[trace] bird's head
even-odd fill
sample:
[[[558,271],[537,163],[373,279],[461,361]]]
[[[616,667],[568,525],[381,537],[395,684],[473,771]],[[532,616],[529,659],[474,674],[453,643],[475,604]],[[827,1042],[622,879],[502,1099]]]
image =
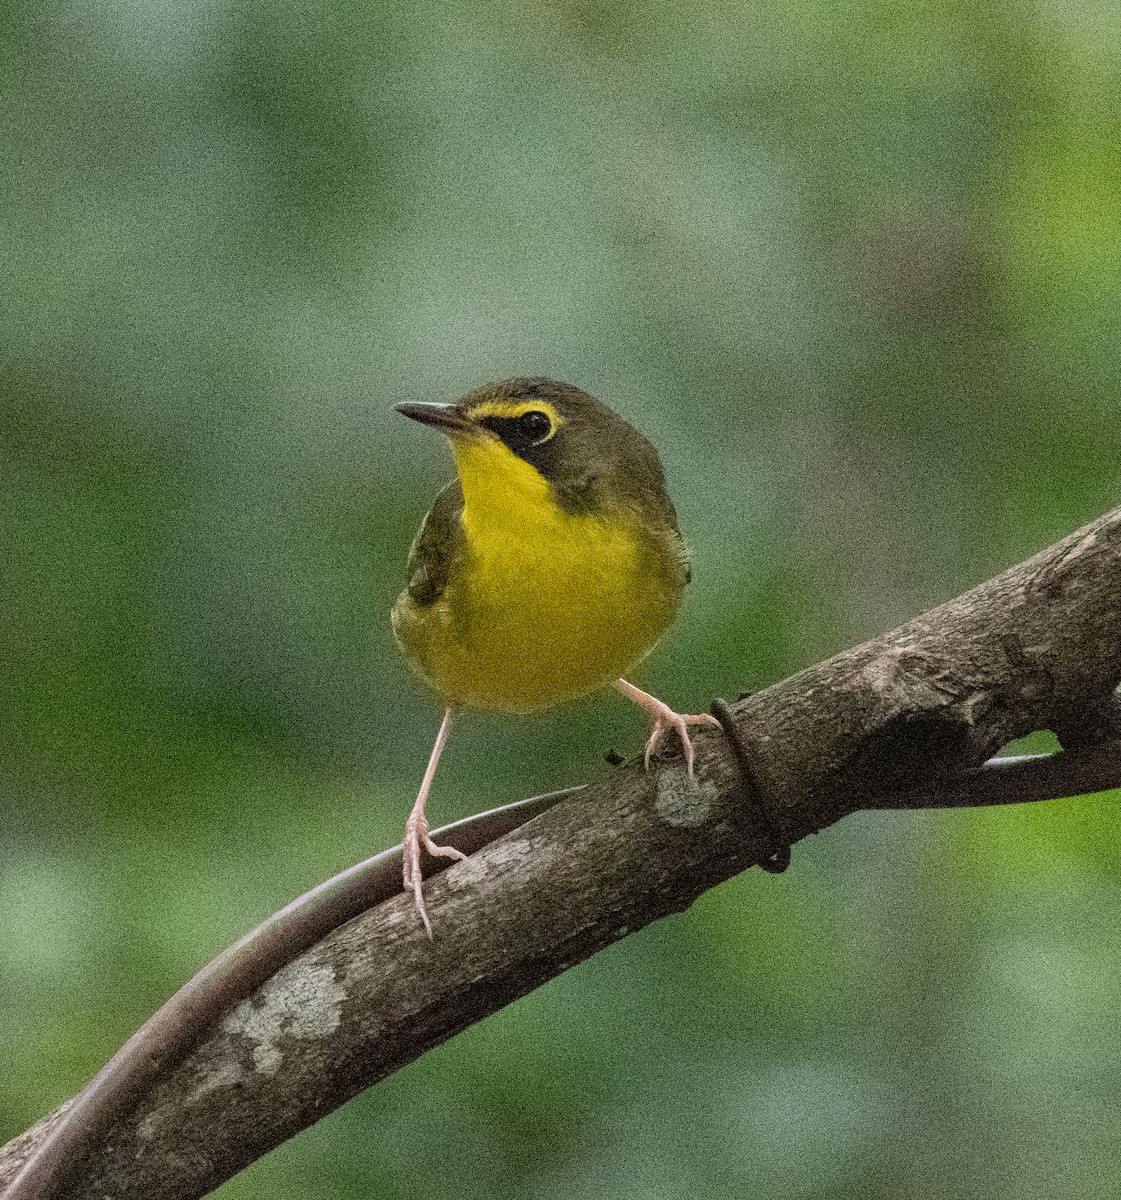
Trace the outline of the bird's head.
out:
[[[544,378],[517,378],[477,388],[453,404],[401,404],[396,411],[445,433],[450,439],[467,501],[488,491],[496,498],[508,492],[549,496],[566,512],[588,514],[624,507],[645,511],[651,519],[673,509],[665,492],[664,475],[655,449],[637,430],[592,396],[571,385]]]

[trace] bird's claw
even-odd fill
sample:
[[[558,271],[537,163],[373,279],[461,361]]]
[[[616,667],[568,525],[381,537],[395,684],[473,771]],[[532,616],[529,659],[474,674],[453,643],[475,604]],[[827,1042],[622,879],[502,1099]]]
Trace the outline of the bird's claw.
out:
[[[433,930],[425,905],[422,892],[421,850],[422,846],[430,855],[458,860],[466,859],[467,855],[454,847],[437,845],[430,837],[427,818],[423,813],[414,811],[406,822],[403,850],[403,885],[405,890],[413,893],[415,907],[422,920],[429,940],[433,940]]]
[[[652,715],[651,731],[645,748],[644,761],[645,769],[649,770],[651,757],[668,731],[672,729],[676,731],[681,741],[689,779],[694,776],[694,749],[688,730],[690,725],[712,725],[720,728],[720,722],[710,714],[679,714],[659,700],[649,707]]]

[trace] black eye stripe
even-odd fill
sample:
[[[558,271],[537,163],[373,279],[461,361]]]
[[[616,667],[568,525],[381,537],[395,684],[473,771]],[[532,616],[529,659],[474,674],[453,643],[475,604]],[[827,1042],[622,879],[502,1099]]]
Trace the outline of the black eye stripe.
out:
[[[479,424],[495,433],[508,446],[516,452],[538,446],[547,441],[553,432],[553,423],[548,414],[540,410],[531,410],[514,417],[491,415],[480,418]]]

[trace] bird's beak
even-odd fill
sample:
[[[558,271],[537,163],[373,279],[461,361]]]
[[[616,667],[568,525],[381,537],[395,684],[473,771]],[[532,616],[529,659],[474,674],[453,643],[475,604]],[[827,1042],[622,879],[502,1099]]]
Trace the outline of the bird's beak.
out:
[[[425,403],[406,403],[395,406],[397,412],[419,422],[436,428],[450,436],[476,435],[482,431],[478,426],[463,416],[455,404]]]

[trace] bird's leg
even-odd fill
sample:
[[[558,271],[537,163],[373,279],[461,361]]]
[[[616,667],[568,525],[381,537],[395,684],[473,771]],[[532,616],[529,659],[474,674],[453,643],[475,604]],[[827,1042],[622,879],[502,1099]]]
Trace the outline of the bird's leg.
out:
[[[694,753],[687,726],[704,724],[720,727],[719,721],[709,713],[690,715],[680,714],[658,699],[620,678],[612,685],[624,695],[651,713],[651,732],[645,748],[644,763],[648,770],[651,756],[670,727],[677,731],[681,740],[689,778],[693,777]]]
[[[403,884],[406,891],[412,891],[416,909],[420,916],[430,940],[433,936],[432,926],[427,913],[422,894],[421,851],[422,844],[429,854],[460,860],[468,856],[453,847],[436,845],[430,838],[425,806],[435,772],[449,733],[453,711],[449,706],[445,711],[421,784],[418,795],[406,823],[403,847]]]

